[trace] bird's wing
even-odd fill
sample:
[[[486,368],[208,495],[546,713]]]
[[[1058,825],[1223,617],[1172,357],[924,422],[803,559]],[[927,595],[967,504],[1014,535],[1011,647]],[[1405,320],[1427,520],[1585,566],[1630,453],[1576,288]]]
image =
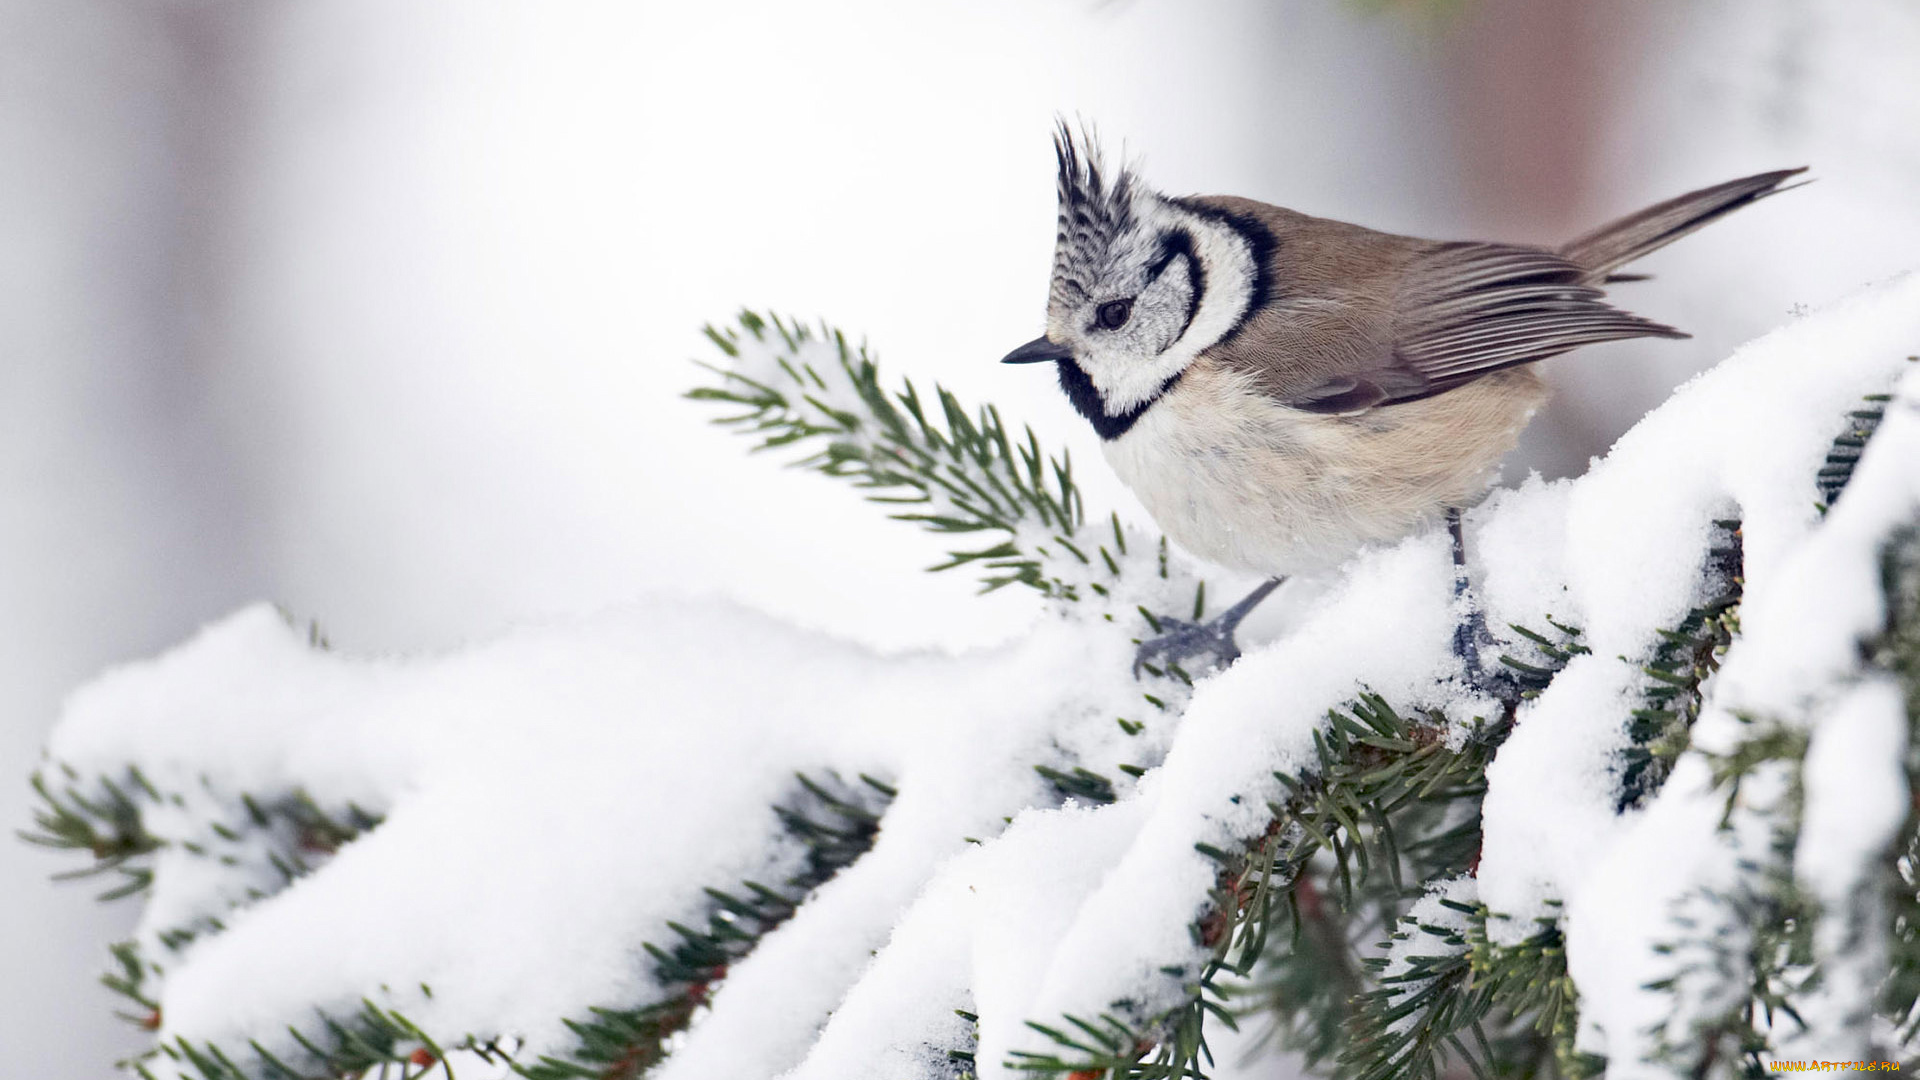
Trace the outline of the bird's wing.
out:
[[[1328,414],[1350,414],[1385,405],[1431,397],[1503,368],[1535,362],[1587,344],[1645,336],[1686,337],[1677,330],[1609,306],[1590,283],[1593,272],[1554,253],[1534,248],[1486,243],[1438,243],[1400,265],[1377,348],[1347,354],[1345,370],[1317,372],[1318,380],[1276,396],[1291,407]]]

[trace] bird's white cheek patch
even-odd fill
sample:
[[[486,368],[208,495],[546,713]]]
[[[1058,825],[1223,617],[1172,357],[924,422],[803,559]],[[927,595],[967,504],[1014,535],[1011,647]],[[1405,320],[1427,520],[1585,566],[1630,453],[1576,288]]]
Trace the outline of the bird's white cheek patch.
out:
[[[1151,359],[1092,350],[1081,363],[1100,394],[1108,415],[1119,416],[1152,400],[1205,349],[1219,342],[1233,330],[1251,302],[1256,271],[1252,244],[1233,227],[1167,204],[1156,208],[1159,226],[1178,226],[1194,236],[1202,288],[1198,306],[1183,335]]]
[[[1118,417],[1149,402],[1159,394],[1169,381],[1187,366],[1189,359],[1175,356],[1170,352],[1151,359],[1127,356],[1093,354],[1082,361],[1082,366],[1098,391],[1108,415]]]

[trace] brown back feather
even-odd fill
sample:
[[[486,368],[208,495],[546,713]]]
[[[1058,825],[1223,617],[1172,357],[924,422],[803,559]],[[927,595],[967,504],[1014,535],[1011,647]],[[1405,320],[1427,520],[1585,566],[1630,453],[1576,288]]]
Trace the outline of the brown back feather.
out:
[[[1685,333],[1608,305],[1601,290],[1614,269],[1780,189],[1781,182],[1803,170],[1782,170],[1719,185],[1655,205],[1588,234],[1559,251],[1489,243],[1443,243],[1387,234],[1234,197],[1203,197],[1183,201],[1269,233],[1266,304],[1207,355],[1250,377],[1263,392],[1285,405],[1309,411],[1343,415],[1440,394],[1495,371],[1545,359],[1588,344],[1639,337],[1684,338]]]

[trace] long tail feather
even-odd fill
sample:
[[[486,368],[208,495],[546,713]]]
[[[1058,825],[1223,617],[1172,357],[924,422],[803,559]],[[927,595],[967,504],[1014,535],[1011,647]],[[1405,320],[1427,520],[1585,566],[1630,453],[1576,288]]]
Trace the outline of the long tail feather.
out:
[[[1595,281],[1607,279],[1611,271],[1658,249],[1734,211],[1789,188],[1780,187],[1788,179],[1806,171],[1803,167],[1764,173],[1716,185],[1670,199],[1603,226],[1565,245],[1560,253],[1569,260],[1587,269]]]

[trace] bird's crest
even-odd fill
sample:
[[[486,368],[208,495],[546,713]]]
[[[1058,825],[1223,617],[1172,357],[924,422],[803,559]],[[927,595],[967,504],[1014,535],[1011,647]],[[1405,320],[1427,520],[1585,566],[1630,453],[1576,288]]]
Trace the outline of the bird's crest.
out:
[[[1112,174],[1105,173],[1097,140],[1091,128],[1084,125],[1077,137],[1063,119],[1057,126],[1054,139],[1058,168],[1059,209],[1056,252],[1050,295],[1055,304],[1072,304],[1086,298],[1108,261],[1116,240],[1134,225],[1134,174],[1124,166]]]

